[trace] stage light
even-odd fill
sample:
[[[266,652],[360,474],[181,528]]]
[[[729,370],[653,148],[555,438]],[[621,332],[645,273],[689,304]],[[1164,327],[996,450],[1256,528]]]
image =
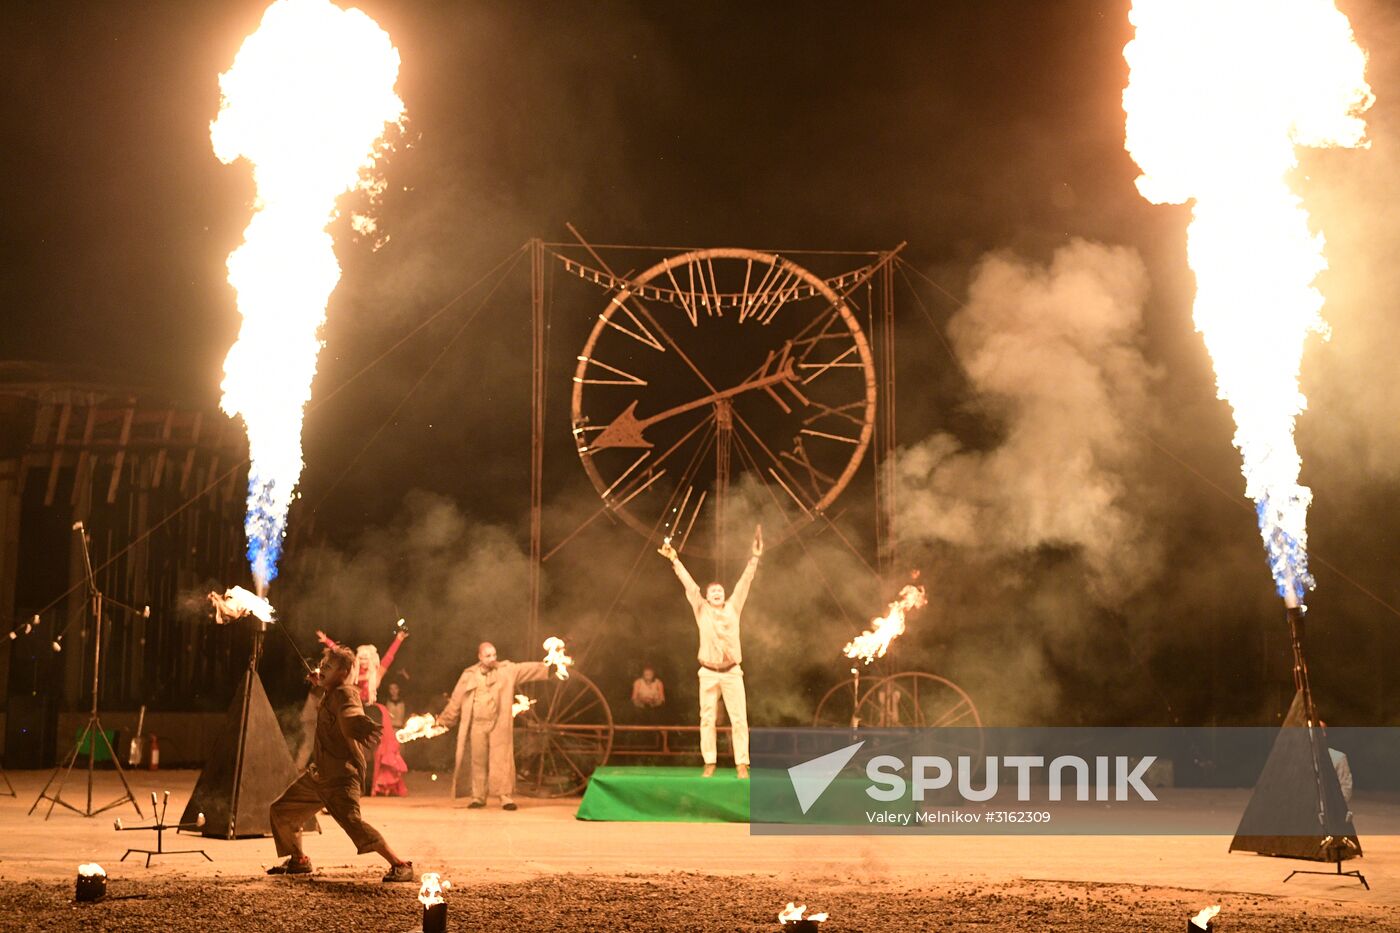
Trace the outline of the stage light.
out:
[[[101,866],[95,863],[86,863],[79,866],[75,886],[75,897],[78,902],[94,902],[102,899],[106,895],[107,877]]]

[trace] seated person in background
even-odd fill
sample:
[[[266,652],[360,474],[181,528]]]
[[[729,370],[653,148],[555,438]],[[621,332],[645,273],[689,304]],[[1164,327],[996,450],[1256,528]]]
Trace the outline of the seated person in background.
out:
[[[387,687],[387,698],[384,704],[391,724],[394,730],[402,729],[405,725],[407,717],[406,704],[403,698],[400,684],[396,681],[391,681]]]
[[[631,702],[639,713],[639,719],[650,722],[655,720],[657,711],[666,703],[664,683],[656,676],[654,668],[649,665],[643,668],[642,675],[635,680],[632,687]]]

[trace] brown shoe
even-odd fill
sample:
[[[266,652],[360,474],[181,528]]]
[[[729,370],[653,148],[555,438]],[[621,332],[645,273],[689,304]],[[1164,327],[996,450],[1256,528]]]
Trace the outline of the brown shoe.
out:
[[[402,862],[390,867],[388,871],[381,879],[383,883],[393,883],[414,882],[418,880],[414,872],[412,862]]]
[[[311,874],[313,869],[309,857],[303,856],[289,856],[283,863],[273,866],[265,872],[269,875],[286,875]]]
[[[715,775],[716,768],[716,764],[705,764],[701,776],[703,778],[709,778]]]
[[[736,777],[741,780],[747,779],[750,777],[749,766],[745,764],[738,764],[736,767]]]

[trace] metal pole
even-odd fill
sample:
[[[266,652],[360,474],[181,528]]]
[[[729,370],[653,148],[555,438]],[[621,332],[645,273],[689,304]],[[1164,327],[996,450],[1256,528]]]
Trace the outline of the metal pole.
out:
[[[733,409],[731,401],[726,398],[715,401],[716,449],[716,480],[714,488],[715,526],[715,578],[723,581],[725,573],[726,551],[726,509],[730,479],[731,445],[733,430]]]
[[[248,667],[246,671],[240,713],[239,730],[233,774],[233,784],[230,805],[227,838],[237,838],[237,826],[239,798],[241,794],[242,770],[248,731],[251,697],[260,657],[266,627],[266,623],[259,621],[254,632]]]
[[[530,240],[531,274],[532,390],[531,403],[530,532],[529,612],[526,629],[527,643],[534,646],[539,640],[541,589],[542,541],[543,457],[545,411],[545,325],[544,246],[541,238]]]
[[[102,593],[95,588],[91,597],[95,619],[94,656],[91,707],[91,717],[94,724],[98,723],[98,704],[99,674],[103,627],[102,610]],[[91,814],[93,810],[92,801],[93,782],[95,766],[95,753],[98,736],[89,729],[89,765],[87,779],[87,802],[85,813]],[[84,548],[85,560],[87,556],[86,544]],[[89,574],[91,574],[89,559]],[[100,730],[100,724],[96,728]]]
[[[896,425],[896,381],[894,283],[894,263],[886,262],[879,271],[880,329],[878,344],[881,351],[876,363],[880,373],[877,420],[877,487],[883,485],[877,497],[883,513],[877,519],[877,527],[882,527],[883,539],[880,543],[879,562],[881,573],[888,578],[894,573],[897,556],[896,452],[897,448]]]

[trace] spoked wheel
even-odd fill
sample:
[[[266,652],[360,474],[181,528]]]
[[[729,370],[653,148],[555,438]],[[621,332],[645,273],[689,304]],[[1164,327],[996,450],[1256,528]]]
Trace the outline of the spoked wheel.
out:
[[[984,746],[980,716],[970,696],[952,681],[937,675],[924,672],[901,672],[887,677],[873,684],[870,690],[863,693],[859,710],[861,723],[868,726],[891,728],[933,728],[950,730],[940,734],[940,743],[947,745],[952,753],[968,755],[980,762]]]
[[[521,693],[535,702],[529,710],[520,713],[513,719],[518,791],[525,796],[551,798],[578,794],[584,789],[593,770],[607,761],[613,742],[614,724],[610,708],[603,694],[589,678],[574,669],[567,680],[551,679],[520,685]]]
[[[853,713],[857,705],[857,688],[852,678],[838,683],[825,693],[819,701],[813,721],[813,726],[821,728],[849,728],[853,726]],[[871,690],[885,678],[878,676],[861,677],[859,684],[859,699],[862,705],[870,695]],[[875,723],[863,723],[870,726]]]

